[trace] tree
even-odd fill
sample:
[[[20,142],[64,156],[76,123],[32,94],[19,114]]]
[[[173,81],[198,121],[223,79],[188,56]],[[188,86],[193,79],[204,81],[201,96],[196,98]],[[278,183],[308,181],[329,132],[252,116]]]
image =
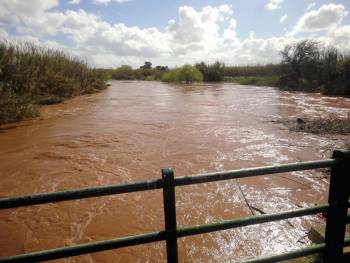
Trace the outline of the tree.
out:
[[[147,61],[145,61],[143,66],[140,66],[140,69],[152,69],[152,63]]]
[[[131,80],[135,79],[135,75],[131,66],[127,65],[122,65],[122,66],[114,70],[113,69],[112,77],[113,79],[120,80]]]
[[[205,81],[222,81],[224,77],[225,64],[224,66],[224,64],[219,62],[220,61],[217,61],[213,64],[208,64],[208,65],[203,62],[201,62],[195,65],[196,68],[203,74],[204,80]]]
[[[209,65],[206,77],[205,78],[206,81],[222,81],[224,76],[224,70],[225,66],[224,63],[219,63],[221,62],[217,61],[214,64],[210,65]]]
[[[186,65],[181,68],[180,68],[178,73],[178,77],[181,82],[190,83],[194,81],[201,81],[203,80],[203,76],[201,72],[197,69],[194,67],[190,65]]]
[[[167,71],[168,70],[168,66],[161,66],[159,65],[155,67],[156,70],[161,71]]]
[[[304,40],[292,45],[287,45],[281,53],[282,57],[281,68],[282,72],[281,81],[282,85],[296,89],[307,89],[311,90],[317,87],[319,83],[317,83],[318,77],[318,67],[320,56],[320,51],[318,46],[318,42],[311,40]]]

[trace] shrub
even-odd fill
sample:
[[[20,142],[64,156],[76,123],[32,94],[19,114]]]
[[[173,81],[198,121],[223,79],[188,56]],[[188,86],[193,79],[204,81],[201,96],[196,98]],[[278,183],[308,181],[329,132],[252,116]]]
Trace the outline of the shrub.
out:
[[[144,79],[147,81],[155,81],[156,80],[156,76],[155,75],[152,75],[148,76]]]
[[[281,80],[282,85],[295,89],[307,90],[311,90],[317,88],[319,84],[317,76],[318,76],[318,65],[320,54],[318,43],[314,41],[310,40],[304,40],[292,45],[287,45],[281,53],[282,57],[281,68],[282,71]]]
[[[222,81],[224,77],[225,64],[224,66],[224,64],[217,61],[213,64],[206,64],[203,62],[196,64],[195,66],[203,75],[204,82],[205,81]]]
[[[2,92],[0,95],[0,124],[10,123],[22,120],[28,118],[32,117],[37,116],[38,112],[37,106],[31,103],[28,98],[22,98],[12,94]]]
[[[77,95],[89,93],[106,88],[104,81],[99,76],[97,72],[91,68],[84,62],[63,52],[28,43],[0,41],[0,104],[1,102],[0,124],[11,122],[37,115],[37,104],[47,104],[59,102],[66,98],[72,97]]]
[[[203,76],[201,72],[197,69],[194,67],[190,65],[185,65],[185,66],[171,70],[167,72],[162,75],[162,81],[167,82],[181,82],[190,83],[196,81],[201,81],[203,80]]]
[[[131,67],[131,66],[126,65],[122,65],[122,66],[114,70],[113,69],[112,77],[113,79],[118,80],[133,80],[135,79],[135,75],[133,70]]]

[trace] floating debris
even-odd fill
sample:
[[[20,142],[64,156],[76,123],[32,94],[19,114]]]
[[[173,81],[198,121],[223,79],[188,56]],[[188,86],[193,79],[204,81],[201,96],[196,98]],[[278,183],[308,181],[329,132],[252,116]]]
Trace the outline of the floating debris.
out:
[[[306,132],[316,134],[346,134],[350,133],[350,118],[341,118],[337,116],[329,116],[325,117],[312,118],[306,117],[294,119],[285,119],[272,121],[276,123],[280,123],[284,125],[291,131],[302,132]]]

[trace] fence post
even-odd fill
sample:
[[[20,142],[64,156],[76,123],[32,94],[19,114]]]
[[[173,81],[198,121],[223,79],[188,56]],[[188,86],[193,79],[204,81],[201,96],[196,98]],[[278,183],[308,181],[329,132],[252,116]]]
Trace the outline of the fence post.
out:
[[[177,237],[176,210],[175,193],[174,174],[172,168],[167,168],[163,169],[162,168],[163,189],[164,214],[165,222],[166,239],[167,261],[170,263],[177,263],[178,261]]]
[[[327,217],[325,236],[325,240],[326,246],[324,254],[324,262],[343,262],[343,249],[346,226],[347,208],[348,204],[349,194],[350,164],[350,152],[334,151],[332,157],[338,161],[331,169],[330,183],[328,200],[329,206]]]

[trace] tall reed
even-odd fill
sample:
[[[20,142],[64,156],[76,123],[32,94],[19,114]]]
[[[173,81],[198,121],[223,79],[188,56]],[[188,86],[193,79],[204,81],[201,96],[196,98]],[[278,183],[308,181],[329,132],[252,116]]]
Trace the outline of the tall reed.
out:
[[[41,104],[49,104],[56,103],[75,96],[83,94],[92,93],[100,90],[106,88],[105,82],[100,78],[98,73],[85,62],[62,51],[52,49],[27,42],[16,42],[4,41],[0,43],[0,124],[12,122],[37,115],[37,106]]]

